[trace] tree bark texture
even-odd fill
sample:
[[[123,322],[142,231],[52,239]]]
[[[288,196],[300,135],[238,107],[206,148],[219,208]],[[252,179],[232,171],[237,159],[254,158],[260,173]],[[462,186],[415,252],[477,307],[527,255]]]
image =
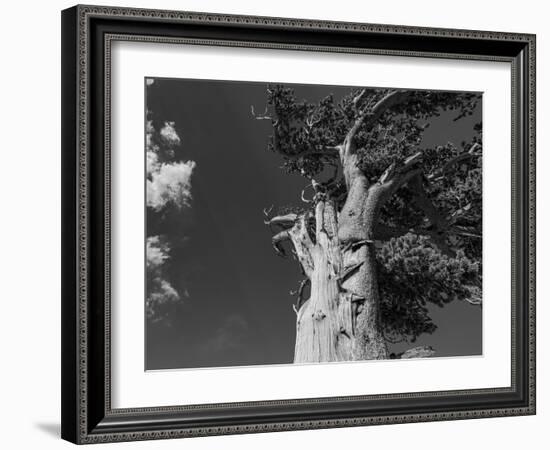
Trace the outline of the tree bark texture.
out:
[[[308,248],[310,258],[298,257],[301,261],[306,259],[311,262],[310,270],[303,270],[312,283],[310,296],[297,311],[297,332],[294,362],[299,363],[384,359],[388,357],[386,343],[381,330],[380,303],[374,242],[374,232],[381,206],[387,194],[383,186],[369,184],[364,175],[357,169],[355,157],[343,159],[343,167],[348,187],[348,194],[342,209],[338,215],[333,201],[320,194],[316,196],[315,219],[315,243],[310,247],[292,238],[295,248]]]

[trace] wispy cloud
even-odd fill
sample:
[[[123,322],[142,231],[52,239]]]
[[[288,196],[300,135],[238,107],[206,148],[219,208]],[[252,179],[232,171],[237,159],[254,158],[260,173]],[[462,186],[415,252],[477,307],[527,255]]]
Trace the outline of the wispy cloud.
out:
[[[147,268],[151,270],[155,270],[161,267],[168,258],[169,260],[169,253],[170,249],[167,242],[162,242],[159,235],[155,236],[148,236],[146,243],[146,256]]]
[[[173,157],[174,149],[181,145],[181,140],[175,129],[175,123],[166,121],[157,135],[151,120],[146,123],[147,176],[147,206],[152,208],[157,212],[171,205],[179,209],[190,206],[191,196],[191,178],[196,165],[194,161],[179,162],[161,161]]]
[[[147,151],[146,156],[146,166],[147,174],[148,176],[152,176],[152,174],[158,171],[160,167],[160,164],[158,156],[156,152],[152,151]]]
[[[181,145],[181,140],[175,129],[175,122],[166,121],[160,131],[160,135],[162,140],[164,144],[170,147],[175,147]]]
[[[191,207],[192,193],[191,179],[196,165],[195,161],[177,161],[176,156],[181,147],[182,141],[176,130],[175,122],[165,120],[160,128],[156,130],[152,120],[148,120],[146,124],[146,168],[147,172],[146,191],[146,205],[156,212],[175,211],[181,211]],[[146,306],[148,318],[154,321],[163,320],[166,324],[170,324],[170,315],[173,308],[185,297],[189,295],[186,289],[181,287],[181,279],[178,284],[179,293],[170,282],[166,266],[169,262],[170,256],[170,242],[167,236],[157,236],[148,236],[146,245],[147,263],[147,293]],[[171,240],[185,238],[180,228],[179,234],[170,236]]]
[[[169,253],[170,249],[168,242],[164,241],[160,236],[151,236],[147,238],[146,245],[147,281],[147,289],[146,310],[148,318],[156,321],[166,317],[171,307],[181,300],[180,294],[177,291],[164,277],[165,263],[170,257]]]
[[[242,344],[246,337],[249,327],[247,320],[241,314],[231,314],[226,317],[222,323],[214,332],[210,338],[203,342],[201,346],[202,351],[210,353],[223,352],[237,348]]]
[[[190,202],[192,197],[191,190],[191,177],[196,164],[193,160],[179,163],[165,164],[158,164],[155,169],[151,174],[151,179],[147,181],[147,206],[159,211],[169,204],[181,209],[186,206],[190,206]]]

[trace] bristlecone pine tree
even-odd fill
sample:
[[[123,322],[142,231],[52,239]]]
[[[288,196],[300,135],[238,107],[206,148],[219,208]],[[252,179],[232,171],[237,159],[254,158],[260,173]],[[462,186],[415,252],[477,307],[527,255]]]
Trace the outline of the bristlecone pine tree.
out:
[[[413,342],[421,333],[432,333],[436,327],[429,315],[428,302],[440,306],[454,300],[463,300],[481,306],[481,124],[475,124],[471,141],[456,146],[448,142],[435,148],[421,148],[423,134],[433,118],[447,111],[455,111],[455,121],[472,114],[480,99],[480,94],[367,88],[354,91],[337,103],[329,96],[314,104],[297,100],[292,89],[284,86],[268,86],[266,112],[253,117],[271,121],[273,131],[268,147],[282,156],[285,171],[300,173],[308,182],[301,196],[307,207],[302,209],[288,208],[274,213],[273,208],[265,209],[266,223],[273,233],[272,244],[280,256],[294,255],[305,278],[296,291],[296,337],[294,363],[346,361],[431,356],[434,351],[428,347],[417,347],[397,355],[388,353],[388,344],[403,341]]]

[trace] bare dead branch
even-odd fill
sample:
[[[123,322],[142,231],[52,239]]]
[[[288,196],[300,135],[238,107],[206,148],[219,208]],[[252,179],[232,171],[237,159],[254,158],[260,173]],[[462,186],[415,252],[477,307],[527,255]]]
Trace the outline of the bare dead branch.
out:
[[[322,117],[315,117],[315,111],[313,114],[305,119],[306,129],[306,133],[309,134],[312,128],[316,126],[322,121]]]
[[[265,224],[269,224],[267,223],[269,222],[271,213],[274,207],[274,205],[271,205],[270,207],[266,209],[266,208],[263,209],[263,213],[267,220],[267,222],[265,219],[264,222]]]
[[[462,221],[466,220],[467,221],[468,214],[471,209],[472,205],[473,204],[469,203],[468,204],[462,207],[455,211],[450,215],[448,221],[452,224],[456,224],[460,221],[464,222]]]
[[[305,198],[305,190],[311,185],[307,185],[301,192],[301,200],[305,203],[310,203],[314,200],[309,200]]]
[[[261,114],[257,114],[256,115],[255,110],[253,105],[250,106],[251,110],[251,114],[254,119],[259,120],[273,120],[274,118],[270,115],[268,113],[268,106],[266,106],[265,111]]]
[[[451,228],[450,227],[449,232],[460,236],[473,238],[478,239],[482,239],[482,235],[481,234],[467,231],[463,231],[458,228]]]
[[[422,152],[417,152],[405,160],[403,165],[400,167],[399,171],[402,173],[408,170],[415,164],[421,161],[422,157]]]
[[[384,112],[385,112],[390,108],[402,102],[408,98],[410,94],[408,91],[391,90],[391,91],[374,105],[368,118],[368,124],[372,124],[378,120]]]
[[[273,247],[278,255],[282,257],[287,257],[287,255],[282,245],[284,241],[291,240],[291,236],[290,235],[289,230],[283,230],[275,235],[272,239],[272,243]]]
[[[475,298],[466,298],[463,300],[470,304],[476,306],[481,306],[482,304],[481,298],[479,297]]]
[[[308,233],[307,226],[307,222],[310,216],[310,213],[296,215],[295,220],[291,226],[278,233],[273,239],[275,249],[280,256],[287,256],[281,244],[289,239],[293,247],[292,252],[300,264],[301,270],[308,278],[311,274],[314,266],[313,263],[312,252],[314,245]],[[286,220],[291,218],[289,216],[278,224],[286,226],[289,222]]]
[[[289,214],[278,216],[276,216],[264,222],[267,225],[279,225],[283,226],[292,225],[295,223],[298,218],[298,215],[293,213],[289,213]]]
[[[299,286],[297,290],[295,291],[291,291],[290,294],[297,297],[297,301],[296,302],[293,306],[294,311],[297,313],[301,307],[305,302],[304,300],[304,296],[305,288],[311,283],[309,278],[306,278],[301,281]]]
[[[479,155],[481,154],[476,154],[475,152],[480,145],[479,143],[474,143],[470,148],[468,151],[469,154],[474,155]]]
[[[443,167],[431,174],[427,175],[427,180],[435,180],[439,179],[449,173],[453,167],[463,161],[469,160],[469,159],[482,156],[482,154],[475,151],[481,144],[476,143],[471,146],[469,150],[462,153],[451,159],[444,164]]]
[[[352,102],[353,106],[357,109],[359,106],[359,104],[362,100],[366,94],[366,89],[362,89],[353,99]]]
[[[379,184],[382,185],[391,181],[398,184],[397,186],[392,186],[394,189],[402,185],[409,180],[412,175],[411,171],[417,163],[419,163],[422,159],[422,152],[417,152],[411,156],[406,159],[400,166],[395,162],[390,164],[380,177],[378,181]]]
[[[471,296],[469,297],[464,298],[463,300],[472,305],[482,307],[482,294],[481,290],[479,286],[466,286],[466,289],[470,292]]]
[[[378,183],[382,185],[383,184],[387,181],[392,178],[396,171],[396,164],[395,162],[390,164],[382,174],[379,178]]]

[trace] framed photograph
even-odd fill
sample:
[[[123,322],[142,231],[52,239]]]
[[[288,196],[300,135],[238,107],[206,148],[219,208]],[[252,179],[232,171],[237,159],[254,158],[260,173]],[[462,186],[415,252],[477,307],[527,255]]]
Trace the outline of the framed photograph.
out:
[[[535,35],[88,6],[76,6],[62,12],[62,226],[62,437],[76,444],[535,414]]]

